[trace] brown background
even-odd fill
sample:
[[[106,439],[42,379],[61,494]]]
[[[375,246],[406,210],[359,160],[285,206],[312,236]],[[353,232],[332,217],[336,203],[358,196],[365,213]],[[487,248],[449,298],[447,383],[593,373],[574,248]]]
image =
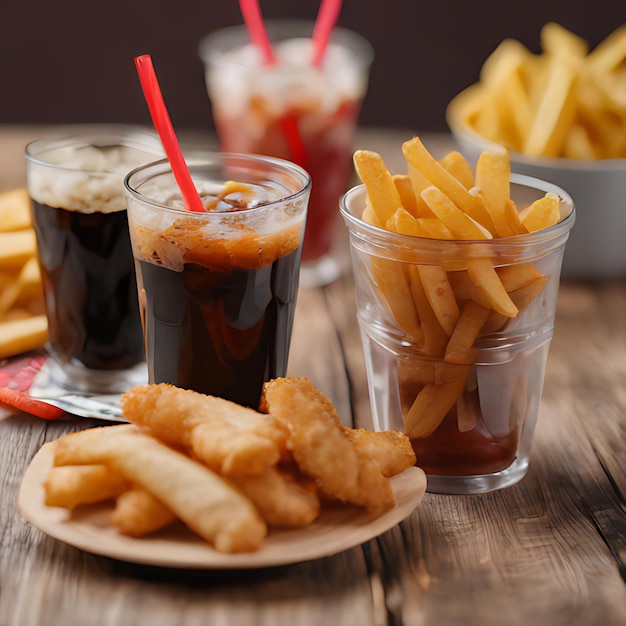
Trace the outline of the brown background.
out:
[[[205,90],[202,65],[197,55],[197,45],[202,36],[215,29],[242,22],[237,0],[110,0],[100,3],[78,0],[0,0],[0,123],[150,122],[133,64],[133,56],[151,53],[175,126],[212,128],[210,109]],[[539,30],[546,21],[555,20],[595,45],[626,20],[626,7],[620,0],[528,0],[524,2],[500,0],[449,1],[393,0],[345,0],[339,25],[358,31],[374,45],[376,56],[361,119],[363,125],[409,128],[421,131],[445,130],[444,108],[452,96],[476,80],[481,63],[505,36],[519,39],[535,52],[539,52]],[[266,17],[315,18],[319,0],[262,0],[261,5]]]

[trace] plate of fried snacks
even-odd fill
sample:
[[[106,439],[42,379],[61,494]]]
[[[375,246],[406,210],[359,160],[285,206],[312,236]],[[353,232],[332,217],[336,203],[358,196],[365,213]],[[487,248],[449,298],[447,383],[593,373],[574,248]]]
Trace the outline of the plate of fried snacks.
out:
[[[260,412],[220,399],[164,384],[140,385],[122,395],[122,411],[130,423],[92,428],[72,433],[44,445],[34,457],[24,475],[19,496],[19,510],[28,521],[48,535],[87,552],[143,564],[192,569],[252,569],[288,564],[329,556],[367,542],[403,521],[418,506],[426,489],[426,475],[415,465],[416,457],[406,435],[393,431],[378,432],[344,427],[331,401],[306,378],[279,378],[266,383]]]

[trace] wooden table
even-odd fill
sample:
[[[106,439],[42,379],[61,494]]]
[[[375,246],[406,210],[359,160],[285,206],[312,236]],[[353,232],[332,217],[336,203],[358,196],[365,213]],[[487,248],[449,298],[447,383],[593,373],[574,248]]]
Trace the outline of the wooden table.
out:
[[[130,564],[88,554],[43,535],[20,516],[15,502],[24,470],[41,445],[68,432],[91,425],[89,419],[47,423],[28,415],[5,413],[0,422],[0,626],[131,626],[250,625],[384,625],[435,626],[490,625],[615,626],[626,624],[626,282],[562,283],[539,420],[528,474],[519,485],[487,495],[460,497],[427,494],[418,509],[403,523],[365,545],[321,560],[257,571],[237,572],[181,571]],[[300,291],[289,374],[308,376],[333,400],[344,420],[367,421],[370,410],[343,229],[339,224],[341,254],[347,269],[340,280],[325,288]],[[42,134],[44,128],[0,128],[0,190],[23,184],[22,147],[27,139]],[[391,163],[400,158],[399,145],[408,134],[362,131],[358,146],[378,150]],[[447,137],[424,137],[435,153],[451,146]]]

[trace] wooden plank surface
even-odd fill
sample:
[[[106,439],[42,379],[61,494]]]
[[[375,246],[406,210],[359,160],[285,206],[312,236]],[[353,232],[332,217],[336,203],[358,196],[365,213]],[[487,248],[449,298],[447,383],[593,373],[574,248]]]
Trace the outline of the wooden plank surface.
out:
[[[409,520],[377,541],[379,578],[387,582],[386,595],[397,600],[391,609],[390,624],[544,624],[626,624],[625,561],[626,526],[624,480],[626,412],[625,392],[626,285],[622,283],[587,285],[563,283],[558,303],[555,334],[548,361],[544,394],[528,474],[520,484],[502,491],[478,496],[456,497],[427,494],[422,505]],[[358,372],[350,371],[353,382],[363,379]]]
[[[626,623],[626,469],[626,282],[561,284],[554,337],[549,354],[544,391],[528,475],[520,484],[496,493],[463,497],[427,494],[419,508],[405,522],[370,543],[329,558],[289,566],[249,572],[191,572],[129,564],[87,554],[44,535],[21,518],[17,510],[17,493],[25,467],[41,445],[68,432],[96,424],[85,419],[50,423],[4,411],[0,419],[0,626],[103,626],[129,624],[144,626],[212,624],[238,625],[405,624],[410,626],[451,625],[621,626]],[[308,376],[334,401],[344,422],[367,423],[371,416],[346,246],[339,244],[346,270],[341,280],[325,288],[300,292],[289,374]],[[24,137],[36,135],[37,129],[3,131],[0,126],[0,163],[11,163],[0,181],[0,190],[21,183],[21,169],[15,166]],[[376,149],[394,160],[399,137],[372,131],[360,135],[361,146]],[[338,222],[339,242],[346,235]],[[442,137],[441,150],[450,144]]]

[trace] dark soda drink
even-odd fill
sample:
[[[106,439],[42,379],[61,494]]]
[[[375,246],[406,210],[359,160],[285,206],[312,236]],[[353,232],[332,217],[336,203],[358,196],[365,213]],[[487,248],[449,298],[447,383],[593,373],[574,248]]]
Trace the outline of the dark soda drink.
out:
[[[117,394],[146,379],[145,356],[123,182],[126,173],[139,165],[153,161],[161,156],[162,149],[156,135],[134,126],[114,125],[96,125],[78,128],[73,135],[33,141],[26,148],[27,184],[32,203],[32,213],[43,283],[49,334],[47,346],[50,357],[46,364],[50,379],[57,385],[76,391],[100,394]]]
[[[217,153],[190,168],[205,211],[186,211],[167,163],[157,164],[136,170],[127,177],[129,223],[136,268],[140,312],[144,330],[149,378],[150,383],[166,383],[205,394],[221,397],[245,406],[258,408],[264,382],[286,375],[289,348],[297,296],[304,224],[311,181],[305,171],[291,163],[266,157]]]
[[[88,368],[106,370],[128,369],[144,359],[144,346],[138,308],[136,285],[126,211],[84,213],[57,208],[33,202],[34,221],[46,300],[50,346],[61,362],[78,361]]]
[[[145,304],[142,308],[147,342],[153,347],[148,352],[152,383],[168,382],[179,387],[219,396],[243,405],[258,408],[263,382],[286,374],[288,348],[295,309],[298,280],[298,249],[259,269],[236,269],[219,272],[198,264],[185,264],[182,271],[178,272],[150,262],[139,262],[141,289],[145,290]],[[170,358],[154,358],[160,354],[168,354]]]

